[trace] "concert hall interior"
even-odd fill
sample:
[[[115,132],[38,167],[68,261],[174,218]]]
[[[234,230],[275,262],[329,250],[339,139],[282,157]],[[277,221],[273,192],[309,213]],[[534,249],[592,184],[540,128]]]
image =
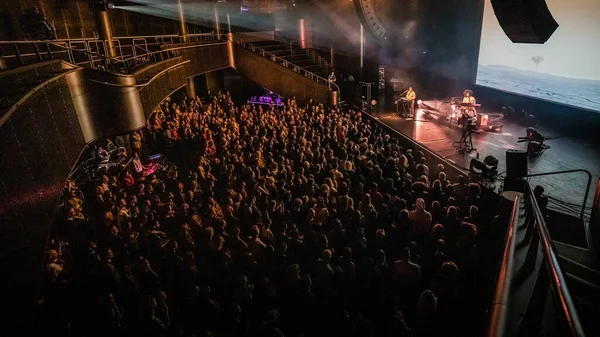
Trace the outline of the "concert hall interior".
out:
[[[600,0],[100,0],[3,0],[0,4],[0,266],[0,297],[7,309],[0,327],[1,336],[147,337],[236,336],[404,336],[600,336],[600,294],[600,92]]]

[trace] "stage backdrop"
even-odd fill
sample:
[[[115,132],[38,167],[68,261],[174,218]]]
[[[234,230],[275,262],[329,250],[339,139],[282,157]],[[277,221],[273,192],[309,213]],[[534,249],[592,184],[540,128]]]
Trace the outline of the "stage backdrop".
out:
[[[495,15],[490,0],[485,0],[485,5],[476,83],[480,85],[589,110],[600,113],[600,39],[598,33],[600,29],[600,0],[546,0],[549,10],[560,26],[545,44],[513,44],[502,30]]]

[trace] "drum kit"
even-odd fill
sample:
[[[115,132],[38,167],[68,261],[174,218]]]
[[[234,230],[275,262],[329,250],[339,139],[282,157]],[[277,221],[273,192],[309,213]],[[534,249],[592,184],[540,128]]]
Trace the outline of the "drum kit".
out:
[[[481,104],[469,103],[463,102],[456,98],[453,98],[450,102],[452,111],[449,117],[450,121],[456,119],[458,125],[462,131],[461,139],[457,142],[457,153],[466,153],[476,151],[472,142],[472,133],[479,133],[475,130],[477,129],[478,116],[475,108],[481,107]]]

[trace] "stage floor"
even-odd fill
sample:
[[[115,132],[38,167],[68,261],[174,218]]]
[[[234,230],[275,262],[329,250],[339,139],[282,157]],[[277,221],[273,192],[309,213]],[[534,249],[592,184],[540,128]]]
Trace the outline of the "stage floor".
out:
[[[476,156],[476,152],[465,154],[457,154],[454,142],[460,139],[461,131],[455,124],[451,125],[445,120],[445,116],[434,111],[430,112],[418,112],[414,119],[406,119],[398,116],[393,111],[374,113],[373,116],[405,135],[410,137],[432,151],[445,158],[468,170],[470,160]],[[600,149],[598,145],[562,136],[558,132],[546,129],[542,126],[536,124],[536,128],[545,138],[552,138],[544,143],[552,147],[537,158],[529,160],[528,166],[530,174],[579,169],[589,170],[592,175],[592,183],[586,206],[588,217],[592,205],[596,181],[600,175]],[[483,160],[489,154],[499,159],[498,172],[506,172],[505,153],[507,149],[526,149],[526,142],[518,143],[518,137],[524,137],[527,127],[508,120],[502,120],[503,128],[502,132],[488,132],[482,131],[478,134],[473,134],[473,144],[479,154],[479,159]],[[547,195],[575,205],[582,205],[587,184],[587,174],[580,172],[567,174],[555,175],[529,178],[532,186],[543,185]],[[478,109],[479,115],[491,113],[483,109]],[[581,211],[581,206],[573,206],[576,210]]]

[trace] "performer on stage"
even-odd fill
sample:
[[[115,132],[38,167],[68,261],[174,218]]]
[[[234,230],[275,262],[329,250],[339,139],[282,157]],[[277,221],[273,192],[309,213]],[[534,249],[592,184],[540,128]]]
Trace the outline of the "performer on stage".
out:
[[[477,112],[474,106],[466,108],[467,109],[463,110],[466,114],[466,116],[461,116],[463,117],[468,117],[469,121],[473,124],[476,124],[477,120]],[[476,104],[476,100],[474,96],[473,97],[473,92],[469,89],[465,89],[463,93],[464,97],[463,98],[463,103]]]
[[[409,88],[406,94],[405,99],[406,103],[408,104],[410,117],[413,117],[414,115],[414,107],[416,96],[416,94],[412,87],[409,87]]]
[[[465,89],[463,93],[464,97],[463,98],[463,103],[467,103],[476,104],[476,100],[474,96],[472,96],[473,92],[471,90],[467,89]]]

